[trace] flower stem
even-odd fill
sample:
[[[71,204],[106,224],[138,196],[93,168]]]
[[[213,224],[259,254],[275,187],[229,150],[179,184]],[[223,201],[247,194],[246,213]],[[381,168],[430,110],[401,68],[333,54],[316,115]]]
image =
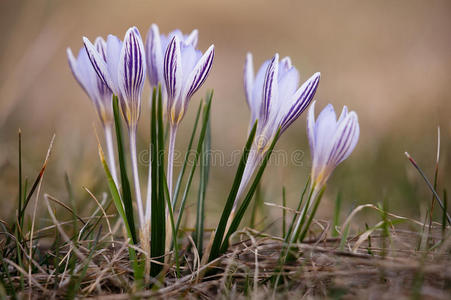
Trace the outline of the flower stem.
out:
[[[146,204],[145,221],[149,223],[150,224],[151,213],[151,209],[152,189],[152,165],[151,156],[152,146],[150,143],[149,152],[149,157],[148,176],[147,193],[146,200]]]
[[[172,201],[172,195],[173,191],[172,188],[173,174],[174,154],[174,153],[176,134],[177,127],[175,126],[171,126],[170,129],[168,153],[167,177],[169,196]]]
[[[256,151],[255,149],[251,149],[249,156],[243,175],[233,206],[231,213],[232,216],[234,216],[239,200],[243,194],[258,164],[260,159],[257,156]],[[232,218],[230,218],[229,221],[230,223]]]
[[[140,187],[138,169],[137,157],[136,144],[136,129],[131,129],[130,132],[130,150],[131,154],[132,170],[134,180],[135,190],[137,202],[139,218],[141,227],[145,225],[144,217],[143,206]]]
[[[112,134],[112,129],[111,125],[106,125],[104,128],[105,133],[105,137],[107,149],[109,165],[112,175],[114,181],[117,187],[118,186],[119,188],[119,184],[117,174],[115,158],[113,141]]]

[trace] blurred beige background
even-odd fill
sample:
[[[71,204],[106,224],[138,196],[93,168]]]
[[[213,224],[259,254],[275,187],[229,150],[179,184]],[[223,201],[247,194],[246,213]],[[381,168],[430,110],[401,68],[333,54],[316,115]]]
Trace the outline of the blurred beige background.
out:
[[[0,29],[2,40],[0,47],[0,186],[2,194],[0,217],[10,217],[17,194],[17,129],[22,128],[24,141],[24,174],[34,179],[43,160],[51,135],[56,132],[56,142],[42,190],[65,200],[63,173],[68,173],[80,202],[90,200],[80,186],[86,186],[100,192],[105,189],[103,174],[98,160],[93,125],[99,128],[99,123],[89,100],[72,76],[68,67],[65,49],[70,46],[76,52],[82,45],[82,36],[93,38],[112,33],[122,38],[127,28],[136,24],[144,38],[150,25],[156,22],[164,34],[178,27],[184,32],[199,29],[199,48],[203,51],[213,42],[217,48],[212,72],[202,90],[194,97],[176,146],[184,150],[198,100],[208,88],[214,88],[215,94],[212,112],[213,148],[229,154],[244,144],[249,114],[244,98],[242,72],[246,51],[252,51],[256,67],[277,52],[282,56],[290,56],[304,79],[319,70],[323,75],[316,97],[320,109],[330,101],[339,111],[345,103],[359,114],[362,136],[354,154],[333,174],[321,213],[330,217],[333,200],[338,190],[344,194],[344,213],[358,203],[376,203],[384,197],[390,199],[390,207],[398,213],[417,216],[430,198],[426,188],[402,154],[408,149],[431,177],[435,158],[437,126],[441,125],[442,145],[440,187],[450,186],[451,76],[451,1],[289,1],[72,1],[40,0],[18,1],[1,0],[0,5]],[[287,186],[289,205],[294,206],[309,171],[310,157],[305,132],[305,113],[284,135],[277,148],[291,152],[297,149],[305,150],[303,166],[291,167],[271,166],[265,176],[265,201],[280,203],[281,185]],[[215,167],[212,172],[207,210],[213,217],[222,206],[236,167]],[[144,108],[140,128],[141,134],[140,149],[145,150],[148,137],[147,112]],[[147,107],[149,89],[146,84],[143,106]],[[281,212],[270,208],[271,219],[276,219]],[[193,188],[192,199],[197,194]]]

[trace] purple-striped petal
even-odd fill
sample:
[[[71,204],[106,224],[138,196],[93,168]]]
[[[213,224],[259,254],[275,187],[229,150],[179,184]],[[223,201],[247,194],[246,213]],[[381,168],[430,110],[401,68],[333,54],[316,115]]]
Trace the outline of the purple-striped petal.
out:
[[[276,53],[269,65],[266,71],[263,87],[262,95],[263,99],[260,111],[260,117],[262,124],[266,123],[269,118],[269,115],[276,100],[278,96],[278,75],[279,55]]]
[[[339,118],[337,122],[337,123],[341,123],[341,122],[348,114],[348,109],[346,105],[345,105],[342,110],[342,113],[341,113]]]
[[[199,60],[194,68],[189,75],[186,80],[183,94],[182,95],[182,99],[187,102],[192,96],[202,85],[206,79],[211,69],[215,53],[214,49],[214,45],[211,45],[204,54]]]
[[[94,69],[97,74],[106,85],[112,92],[116,92],[114,85],[107,67],[107,65],[104,59],[93,44],[85,37],[83,37],[84,45],[89,58]]]
[[[106,63],[107,53],[107,45],[105,41],[102,37],[98,37],[95,41],[94,46],[96,47],[97,51],[104,60]],[[97,83],[97,87],[99,94],[102,98],[109,96],[111,96],[111,91],[105,83],[98,77],[96,81]]]
[[[290,107],[284,111],[284,115],[280,124],[282,131],[286,130],[299,116],[308,106],[313,98],[316,92],[319,83],[320,77],[320,73],[316,73],[304,83],[293,96],[294,101],[292,101]]]
[[[124,112],[129,125],[136,125],[139,117],[140,109],[140,100],[145,78],[145,57],[144,48],[140,34],[136,27],[132,27],[127,32],[125,36],[119,60],[118,72],[119,76],[118,81],[119,86],[123,100],[121,102],[126,108]]]
[[[338,125],[334,139],[334,146],[331,151],[329,159],[328,164],[334,164],[334,166],[338,165],[350,155],[354,149],[358,141],[360,131],[359,130],[358,118],[356,112],[350,112]]]
[[[164,76],[166,85],[166,89],[168,94],[168,108],[172,105],[175,99],[179,96],[182,84],[182,74],[181,57],[180,42],[177,36],[174,36],[169,44],[165,54],[164,61]]]

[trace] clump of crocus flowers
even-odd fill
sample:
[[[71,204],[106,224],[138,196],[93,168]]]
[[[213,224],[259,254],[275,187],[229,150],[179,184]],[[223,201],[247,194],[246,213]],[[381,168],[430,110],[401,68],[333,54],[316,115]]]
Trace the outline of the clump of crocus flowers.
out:
[[[67,52],[70,66],[74,76],[94,103],[104,129],[108,158],[106,172],[113,182],[112,197],[122,194],[116,206],[121,216],[127,207],[123,194],[117,192],[127,187],[122,186],[126,172],[121,169],[121,181],[119,181],[112,132],[115,124],[119,144],[120,117],[113,112],[113,104],[118,101],[128,132],[131,164],[134,184],[135,203],[138,212],[141,243],[150,243],[153,250],[155,240],[150,240],[149,232],[165,224],[153,223],[151,229],[152,207],[162,209],[166,218],[171,218],[172,236],[171,248],[175,247],[175,257],[177,257],[177,241],[179,218],[175,227],[173,217],[175,210],[171,205],[173,194],[173,171],[176,134],[187,111],[189,102],[206,80],[212,68],[215,52],[213,44],[203,53],[197,49],[198,31],[194,30],[187,35],[176,29],[167,35],[161,34],[157,25],[153,24],[149,30],[145,44],[136,26],[128,29],[122,41],[114,35],[108,35],[106,41],[98,36],[93,45],[88,38],[83,38],[84,45],[76,58],[69,48]],[[328,179],[337,165],[347,158],[355,148],[359,137],[359,127],[357,115],[354,111],[348,112],[346,105],[338,119],[331,104],[327,105],[315,121],[314,113],[315,103],[313,99],[319,85],[320,73],[315,73],[300,85],[299,73],[288,56],[281,59],[277,53],[270,59],[264,62],[255,75],[252,54],[247,53],[244,71],[244,83],[245,97],[251,112],[247,141],[238,170],[214,237],[209,258],[210,261],[226,250],[230,236],[237,229],[278,139],[310,105],[307,121],[307,127],[312,159],[312,169],[308,187],[307,199],[300,214],[294,217],[292,230],[287,236],[287,242],[301,241],[315,213]],[[158,171],[152,161],[149,161],[146,202],[142,200],[141,188],[142,178],[139,173],[136,141],[141,109],[142,93],[146,75],[153,90],[151,104],[152,132],[151,139],[164,136],[162,118],[168,123],[168,157],[165,172]],[[198,151],[204,146],[203,141],[209,119],[209,103],[207,103],[200,137]],[[157,199],[157,194],[152,188],[157,176],[160,183],[158,197],[168,200]],[[163,230],[164,237],[153,236],[165,250],[165,230]],[[159,120],[156,107],[159,102],[159,112],[164,111]],[[157,144],[164,149],[164,140],[160,139]],[[189,189],[190,177],[185,190],[185,199]],[[150,140],[151,151],[156,151],[152,147],[157,141]],[[179,216],[184,212],[181,205]],[[124,223],[133,222],[133,213],[131,219]],[[148,245],[143,245],[143,249],[149,249]],[[159,206],[152,205],[159,200]]]

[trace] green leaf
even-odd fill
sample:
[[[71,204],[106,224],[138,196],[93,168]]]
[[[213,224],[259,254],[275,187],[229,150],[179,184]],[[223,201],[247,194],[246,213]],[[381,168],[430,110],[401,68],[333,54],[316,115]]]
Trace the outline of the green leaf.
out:
[[[302,242],[303,242],[304,239],[310,228],[311,223],[315,215],[325,190],[325,186],[323,186],[318,195],[315,202],[314,206],[312,210],[301,234],[300,233],[299,241]]]
[[[201,154],[200,169],[200,181],[199,186],[197,207],[196,222],[196,228],[193,237],[196,246],[199,253],[199,257],[202,258],[203,248],[204,224],[205,212],[205,202],[206,190],[208,182],[210,163],[211,135],[211,124],[209,118],[207,125],[207,131],[205,139],[203,145]]]
[[[334,214],[332,232],[332,237],[338,237],[339,233],[338,233],[337,229],[336,229],[339,223],[340,212],[341,208],[341,192],[338,192],[335,202]]]
[[[272,152],[279,137],[280,129],[279,128],[272,142],[263,159],[262,163],[252,184],[246,196],[240,206],[236,214],[233,219],[229,229],[225,237],[221,247],[221,253],[223,253],[227,250],[229,243],[229,239],[232,234],[237,230],[240,223],[250,203],[256,189],[260,181]]]
[[[186,201],[191,185],[192,181],[198,162],[199,157],[202,150],[203,142],[206,134],[208,121],[209,121],[211,104],[213,95],[213,91],[210,91],[207,96],[207,100],[203,111],[203,115],[202,126],[195,155],[192,168],[188,178],[182,198],[176,225],[176,231],[178,232],[182,218]]]
[[[177,202],[178,196],[180,189],[182,180],[189,160],[188,159],[192,149],[192,146],[195,135],[200,117],[201,109],[203,105],[203,104],[202,100],[199,104],[198,110],[197,111],[192,133],[189,142],[186,153],[185,152],[184,162],[178,176],[177,181],[175,187],[172,203],[172,205],[175,209]]]
[[[158,103],[156,103],[156,97],[155,93],[153,94],[151,114],[152,118],[151,123],[151,144],[152,160],[151,164],[152,168],[152,174],[156,174],[152,178],[152,199],[151,203],[152,207],[151,212],[151,257],[159,262],[164,263],[166,232],[166,218],[164,188],[164,180],[165,176],[164,171],[164,131],[163,124],[161,86],[158,87]],[[156,277],[160,272],[162,268],[162,264],[151,263],[150,275]]]
[[[247,161],[251,147],[255,137],[257,126],[257,120],[253,126],[249,134],[249,136],[243,151],[237,171],[235,175],[234,181],[224,208],[218,225],[214,234],[215,234],[213,242],[208,261],[211,261],[218,257],[224,234],[233,206],[242,178],[243,174]]]
[[[113,96],[113,108],[116,136],[117,143],[120,172],[121,181],[122,189],[122,200],[124,207],[127,221],[129,225],[132,238],[132,241],[135,245],[137,242],[137,238],[134,219],[133,210],[133,206],[130,185],[127,173],[125,156],[124,151],[124,146],[122,136],[122,129],[117,96]]]
[[[91,261],[100,237],[102,227],[100,225],[100,227],[97,234],[93,244],[91,247],[89,254],[84,265],[82,269],[81,274],[78,275],[72,274],[69,285],[67,295],[67,299],[75,299],[76,294],[80,291],[80,286],[82,281],[86,275],[89,264]]]
[[[282,204],[283,208],[282,213],[282,237],[285,238],[286,236],[286,209],[285,209],[287,204],[286,203],[286,191],[285,186],[283,186],[282,191]]]

